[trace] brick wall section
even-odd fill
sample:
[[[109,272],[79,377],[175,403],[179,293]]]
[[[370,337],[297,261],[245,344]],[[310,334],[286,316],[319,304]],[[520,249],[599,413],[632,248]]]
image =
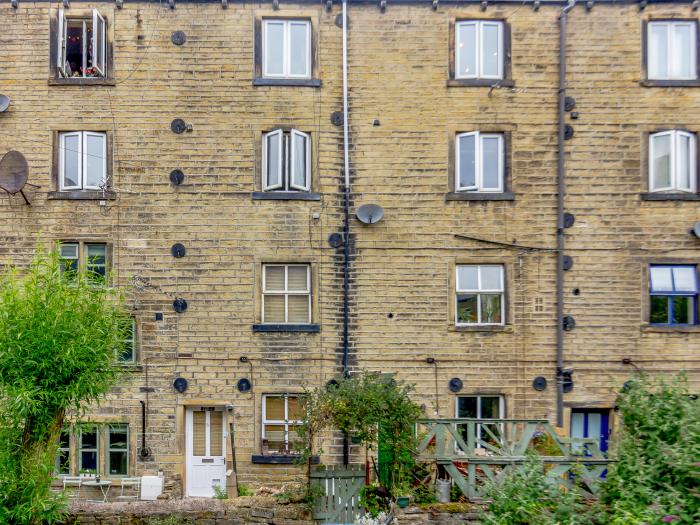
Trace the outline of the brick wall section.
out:
[[[13,100],[10,112],[0,115],[0,153],[17,148],[30,163],[30,208],[17,196],[0,195],[0,264],[27,264],[37,240],[74,238],[114,243],[114,274],[139,319],[140,365],[94,414],[95,419],[128,421],[132,427],[133,472],[138,475],[163,471],[171,481],[184,474],[183,404],[233,404],[241,480],[257,484],[275,483],[300,473],[295,467],[250,465],[251,454],[260,453],[260,395],[320,385],[337,373],[342,323],[342,256],[326,242],[342,225],[342,133],[329,116],[342,108],[341,31],[334,22],[340,6],[327,13],[321,5],[282,3],[278,12],[267,4],[178,3],[174,11],[152,3],[126,2],[120,11],[111,3],[72,3],[76,8],[97,7],[114,24],[115,87],[48,86],[49,3],[0,4],[0,47],[5,58],[0,87]],[[446,387],[451,376],[463,379],[463,393],[504,393],[508,417],[554,417],[555,254],[546,250],[518,250],[453,237],[457,234],[542,248],[555,246],[558,41],[558,8],[508,5],[470,6],[389,5],[382,15],[376,6],[352,4],[349,9],[350,132],[353,206],[371,202],[385,206],[386,220],[369,227],[353,221],[352,366],[395,373],[414,384],[428,416],[454,417],[454,396]],[[697,388],[697,332],[658,333],[645,328],[646,265],[670,258],[697,263],[697,241],[686,232],[700,217],[695,202],[641,202],[646,187],[645,132],[662,127],[681,127],[700,132],[697,89],[641,87],[641,21],[649,17],[697,17],[689,5],[651,5],[641,12],[634,6],[576,7],[570,15],[568,90],[577,100],[576,136],[567,143],[567,210],[576,215],[576,226],[566,231],[567,253],[574,256],[574,268],[565,275],[565,312],[576,317],[577,329],[565,335],[566,363],[574,368],[575,390],[565,398],[567,404],[612,407],[617,389],[634,371],[620,360],[629,356],[640,368],[667,373],[686,367]],[[51,201],[51,130],[88,128],[113,130],[116,199],[101,208],[97,202]],[[317,33],[320,88],[252,87],[254,16],[311,16]],[[511,135],[510,173],[514,202],[447,202],[450,145],[455,132],[497,128]],[[468,17],[505,19],[511,27],[513,88],[447,87],[449,22]],[[293,125],[314,135],[314,178],[321,202],[252,201],[258,175],[260,131],[279,124]],[[259,319],[262,262],[312,262],[318,334],[253,334],[250,326]],[[501,330],[456,330],[451,315],[455,263],[504,262],[508,287],[508,324]],[[147,463],[135,459],[144,387],[150,387],[147,441],[155,456]],[[193,132],[175,136],[168,127],[178,116],[193,125]],[[176,167],[186,172],[184,185],[171,187],[167,174]],[[190,309],[178,316],[170,306],[175,295],[186,297]],[[186,394],[176,394],[171,383],[179,375],[191,381]],[[234,385],[242,376],[253,380],[253,393],[240,394]],[[168,251],[174,242],[184,242],[189,254],[174,260]],[[188,42],[179,48],[170,43],[171,31],[185,30]],[[531,381],[541,374],[550,381],[546,392],[533,391]],[[153,286],[140,290],[127,287],[136,275]],[[437,359],[437,377],[425,357]],[[326,446],[329,462],[339,449]]]

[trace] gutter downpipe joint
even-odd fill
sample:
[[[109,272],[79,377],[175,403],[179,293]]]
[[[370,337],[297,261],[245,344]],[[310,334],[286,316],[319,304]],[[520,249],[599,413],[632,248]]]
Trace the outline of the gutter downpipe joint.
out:
[[[557,198],[557,222],[556,239],[557,258],[556,291],[556,423],[558,427],[564,426],[563,409],[563,378],[561,373],[564,365],[564,332],[563,328],[564,292],[563,288],[564,254],[565,239],[564,234],[565,157],[565,108],[566,86],[566,37],[568,13],[575,5],[575,0],[570,0],[561,10],[559,21],[559,74],[558,97],[558,133]]]

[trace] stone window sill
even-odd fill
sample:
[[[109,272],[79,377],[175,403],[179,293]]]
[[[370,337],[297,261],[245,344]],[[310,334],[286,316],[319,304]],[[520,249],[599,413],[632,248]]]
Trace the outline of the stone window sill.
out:
[[[130,364],[120,364],[120,368],[125,371],[128,372],[134,373],[143,371],[143,365],[132,363],[128,363]]]
[[[484,325],[464,326],[452,325],[451,330],[457,332],[477,332],[500,333],[513,333],[513,327],[510,325]]]
[[[320,324],[255,324],[251,326],[254,333],[260,333],[294,332],[303,333],[316,333],[320,332]]]
[[[640,85],[644,87],[700,87],[700,79],[682,80],[653,80],[648,79],[640,81]]]
[[[90,190],[86,191],[53,191],[48,193],[48,199],[51,200],[116,200],[116,192],[109,190],[104,192],[100,191],[93,191]]]
[[[675,326],[659,325],[645,324],[640,327],[640,331],[646,333],[700,333],[700,325],[681,325]]]
[[[478,192],[450,192],[445,195],[445,201],[515,201],[515,194],[511,192],[494,193]]]
[[[642,193],[640,195],[642,201],[700,201],[700,194],[694,193],[670,193],[650,192]]]
[[[253,454],[250,461],[254,464],[282,464],[287,465],[298,464],[301,457],[300,455],[284,455],[280,454],[276,455],[275,454],[257,455]],[[320,464],[320,457],[316,455],[312,457],[312,464]]]
[[[87,77],[85,78],[49,78],[48,84],[54,86],[65,86],[70,85],[87,86],[89,85],[116,86],[116,81],[111,78]]]
[[[253,200],[285,200],[292,201],[290,200],[309,201],[321,201],[321,195],[317,192],[293,192],[271,191],[266,192],[256,191],[251,194]]]
[[[494,79],[449,79],[445,82],[447,87],[499,87],[506,88],[515,87],[515,82],[511,79],[500,79],[502,80]]]
[[[253,80],[253,86],[280,86],[303,87],[321,87],[321,79],[305,79],[283,78],[271,78],[255,77]]]

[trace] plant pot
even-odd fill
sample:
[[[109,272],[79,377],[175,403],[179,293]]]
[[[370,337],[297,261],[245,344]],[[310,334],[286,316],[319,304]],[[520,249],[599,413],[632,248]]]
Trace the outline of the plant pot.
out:
[[[409,503],[409,497],[407,496],[399,496],[401,497],[397,497],[396,502],[398,507],[403,509],[407,507]]]
[[[351,439],[351,443],[354,444],[361,444],[362,442],[360,436],[352,436]]]

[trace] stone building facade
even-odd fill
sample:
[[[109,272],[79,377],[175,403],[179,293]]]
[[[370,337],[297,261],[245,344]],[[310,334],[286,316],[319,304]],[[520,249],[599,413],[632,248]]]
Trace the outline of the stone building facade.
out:
[[[254,485],[280,482],[300,473],[283,452],[296,394],[332,379],[342,370],[344,343],[344,237],[329,239],[344,228],[343,33],[338,2],[69,2],[69,7],[51,1],[2,3],[0,91],[12,100],[0,119],[0,153],[19,150],[29,162],[28,207],[20,194],[0,196],[0,264],[26,266],[38,242],[61,241],[79,266],[103,257],[110,280],[125,291],[135,320],[133,361],[126,379],[85,419],[98,425],[98,434],[66,437],[64,469],[74,474],[95,463],[105,476],[163,473],[170,492],[195,495],[208,491],[193,482],[200,467],[206,483],[223,478],[231,467],[229,423],[233,423],[240,480]],[[350,189],[348,368],[380,371],[414,383],[427,417],[493,416],[556,419],[557,257],[557,193],[560,2],[401,2],[384,4],[349,1],[347,53]],[[689,231],[699,219],[695,137],[700,130],[697,11],[692,3],[591,2],[570,9],[566,34],[566,92],[576,103],[564,116],[574,135],[565,142],[565,209],[575,221],[564,230],[565,252],[574,264],[563,275],[563,313],[576,323],[563,334],[564,365],[573,371],[574,388],[563,395],[563,432],[579,432],[603,421],[614,431],[612,412],[619,387],[638,369],[670,374],[685,368],[695,389],[698,383],[697,269],[700,240]],[[354,218],[358,207],[369,203],[383,206],[384,219],[368,226]],[[222,447],[222,464],[199,461],[216,447]],[[532,387],[540,375],[548,382],[542,391]],[[174,300],[185,299],[188,308],[175,312]],[[173,386],[179,377],[188,381],[181,393]],[[173,257],[176,242],[186,249]]]

